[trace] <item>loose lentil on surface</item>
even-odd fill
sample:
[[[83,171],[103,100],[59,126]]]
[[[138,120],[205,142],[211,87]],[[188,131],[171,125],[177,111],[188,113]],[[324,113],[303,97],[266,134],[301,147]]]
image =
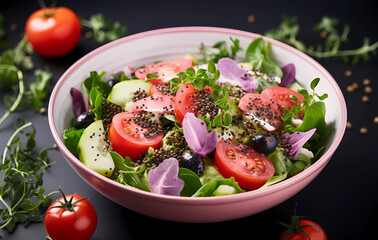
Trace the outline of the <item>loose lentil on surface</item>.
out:
[[[352,75],[352,71],[350,70],[346,70],[345,73],[346,78],[347,77],[351,77]]]
[[[370,101],[370,100],[369,96],[365,95],[364,96],[363,95],[361,99],[363,100],[361,101],[366,103]]]
[[[370,86],[366,86],[364,89],[365,93],[371,94],[373,91],[372,87]]]

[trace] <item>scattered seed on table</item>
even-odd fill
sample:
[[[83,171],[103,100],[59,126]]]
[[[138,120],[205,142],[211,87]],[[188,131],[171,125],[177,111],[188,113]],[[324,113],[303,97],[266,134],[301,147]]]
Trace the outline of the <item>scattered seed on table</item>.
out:
[[[86,31],[85,36],[87,39],[91,39],[93,37],[93,33],[91,32],[87,32]]]
[[[347,86],[346,90],[347,92],[352,93],[356,91],[356,88],[351,85]]]
[[[373,90],[371,86],[366,86],[364,89],[365,93],[368,93],[369,94],[373,92]]]
[[[368,133],[368,129],[365,127],[364,127],[360,129],[360,133],[363,134],[367,134]]]
[[[363,85],[366,85],[364,86],[369,85],[370,85],[371,82],[370,79],[366,78],[363,80]]]
[[[374,123],[377,124],[378,124],[378,116],[374,117]]]
[[[356,89],[358,89],[359,85],[357,82],[355,82],[351,85]]]
[[[346,78],[347,77],[351,77],[352,75],[352,71],[350,70],[346,70],[345,73]]]
[[[255,21],[256,20],[254,15],[249,15],[248,18],[248,22],[250,23],[254,23]]]
[[[348,121],[346,124],[346,128],[348,129],[352,129],[352,123]]]
[[[365,95],[363,96],[362,97],[362,102],[366,102],[364,103],[369,102],[370,99],[369,96]]]
[[[16,31],[18,29],[18,25],[16,23],[12,23],[10,26],[10,30],[12,31]]]
[[[39,110],[39,113],[42,115],[46,114],[47,110],[45,107],[41,107]]]

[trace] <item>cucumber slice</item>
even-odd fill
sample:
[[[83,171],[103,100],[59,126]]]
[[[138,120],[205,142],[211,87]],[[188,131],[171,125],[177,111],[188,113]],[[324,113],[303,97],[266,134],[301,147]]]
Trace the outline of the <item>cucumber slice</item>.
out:
[[[297,92],[299,90],[304,89],[304,88],[296,79],[293,83],[288,86],[288,88]]]
[[[113,87],[109,95],[107,100],[122,107],[125,107],[127,103],[133,102],[132,97],[133,99],[133,94],[138,90],[144,90],[148,94],[150,90],[152,84],[150,82],[136,79],[137,80],[132,80],[122,81],[113,86]]]
[[[84,131],[79,141],[78,145],[79,159],[87,166],[93,170],[104,176],[109,177],[112,175],[114,168],[114,162],[109,152],[104,148],[107,144],[104,139],[105,137],[104,128],[102,120],[97,120],[88,126]]]
[[[217,189],[214,191],[212,195],[215,196],[220,196],[229,195],[233,194],[238,193],[236,189],[234,187],[227,185],[219,185]]]

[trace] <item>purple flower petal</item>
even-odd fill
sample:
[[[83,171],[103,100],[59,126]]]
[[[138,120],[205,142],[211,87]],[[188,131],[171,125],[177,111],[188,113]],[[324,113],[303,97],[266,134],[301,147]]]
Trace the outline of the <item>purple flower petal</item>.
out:
[[[280,86],[286,87],[295,81],[295,77],[296,71],[295,65],[291,63],[290,63],[283,67],[282,66],[283,76],[281,80]]]
[[[287,133],[286,132],[283,136],[291,146],[291,151],[290,149],[289,155],[290,157],[295,158],[298,156],[300,150],[303,146],[312,136],[315,133],[316,129],[317,128],[315,128],[305,132],[300,132],[298,131],[290,135]]]
[[[217,66],[216,66],[220,73],[220,76],[216,83],[228,83],[232,85],[241,87],[244,91],[249,92],[254,92],[258,88],[258,84],[257,80],[252,78],[247,72],[248,71],[242,68],[233,60],[229,58],[223,58],[218,61],[218,62]]]
[[[215,149],[217,142],[217,135],[215,131],[208,133],[207,128],[205,122],[195,117],[193,113],[186,113],[182,124],[185,138],[187,142],[189,147],[194,151],[203,157],[210,153]]]
[[[163,161],[159,166],[153,169],[148,172],[148,179],[151,192],[156,193],[167,195],[180,196],[180,192],[182,191],[184,185],[184,181],[178,177],[179,168],[177,159],[173,158],[168,158]]]
[[[73,105],[73,106],[75,113],[76,117],[80,115],[82,113],[86,111],[86,108],[82,93],[78,90],[73,87],[72,86],[70,93],[72,97]]]

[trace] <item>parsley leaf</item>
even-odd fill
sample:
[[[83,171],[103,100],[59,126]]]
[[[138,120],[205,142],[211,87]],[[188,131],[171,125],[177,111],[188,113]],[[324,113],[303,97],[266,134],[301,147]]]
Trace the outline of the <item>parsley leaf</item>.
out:
[[[288,109],[284,109],[282,117],[283,123],[285,127],[285,131],[289,133],[293,133],[297,131],[304,132],[316,128],[316,132],[312,138],[307,142],[306,148],[312,151],[316,151],[323,148],[324,142],[327,138],[331,130],[327,125],[325,120],[326,110],[325,103],[322,101],[329,96],[326,94],[320,95],[315,92],[315,89],[321,79],[315,78],[310,85],[312,92],[312,94],[306,90],[302,89],[298,91],[304,98],[303,103],[298,103],[298,98],[291,96],[291,97],[297,104],[289,110]],[[298,118],[304,113],[303,121],[300,126],[298,126],[292,123],[292,118]]]
[[[48,162],[47,155],[47,149],[42,149],[38,154],[35,150],[36,146],[34,137],[36,132],[31,122],[27,122],[20,125],[11,136],[3,153],[0,166],[0,170],[2,173],[2,178],[0,184],[0,200],[1,204],[0,213],[1,218],[0,227],[4,229],[9,233],[13,232],[18,224],[40,221],[44,212],[51,202],[50,195],[57,192],[52,192],[48,194],[44,195],[44,190],[42,187],[44,170],[52,164]],[[25,146],[18,136],[28,127],[32,127],[32,130],[23,134],[27,139]]]
[[[46,70],[38,69],[34,72],[36,78],[35,82],[30,83],[29,88],[30,89],[28,93],[27,100],[30,105],[31,105],[33,110],[37,110],[41,108],[44,104],[43,101],[47,96],[47,91],[51,80],[53,76],[53,75],[47,67],[46,66]]]
[[[117,21],[113,23],[112,21],[106,19],[103,15],[99,13],[100,14],[95,14],[91,16],[89,20],[81,19],[81,24],[91,30],[93,34],[93,38],[95,42],[101,45],[107,43],[125,36],[126,34],[126,26],[124,26],[119,22]]]
[[[200,51],[203,55],[203,58],[198,59],[199,64],[204,64],[209,62],[212,61],[216,63],[222,58],[227,57],[232,59],[236,59],[236,56],[238,52],[243,50],[240,46],[240,40],[236,38],[234,40],[231,36],[229,40],[233,43],[230,47],[230,51],[227,47],[227,42],[225,41],[220,41],[214,44],[212,47],[208,48],[202,43],[201,44]]]
[[[229,113],[234,103],[234,99],[228,102],[229,96],[228,87],[227,85],[223,86],[216,84],[216,82],[220,76],[220,72],[216,68],[214,61],[210,60],[208,64],[208,69],[203,69],[201,68],[196,70],[193,68],[188,68],[185,72],[181,72],[177,74],[178,77],[170,80],[170,90],[176,93],[179,88],[183,85],[189,83],[197,90],[201,90],[208,86],[212,88],[211,96],[213,101],[215,102],[215,105],[221,108],[216,116],[212,120],[208,114],[204,116],[198,117],[206,123],[208,129],[212,129],[217,126],[230,126],[232,119],[231,114]]]

